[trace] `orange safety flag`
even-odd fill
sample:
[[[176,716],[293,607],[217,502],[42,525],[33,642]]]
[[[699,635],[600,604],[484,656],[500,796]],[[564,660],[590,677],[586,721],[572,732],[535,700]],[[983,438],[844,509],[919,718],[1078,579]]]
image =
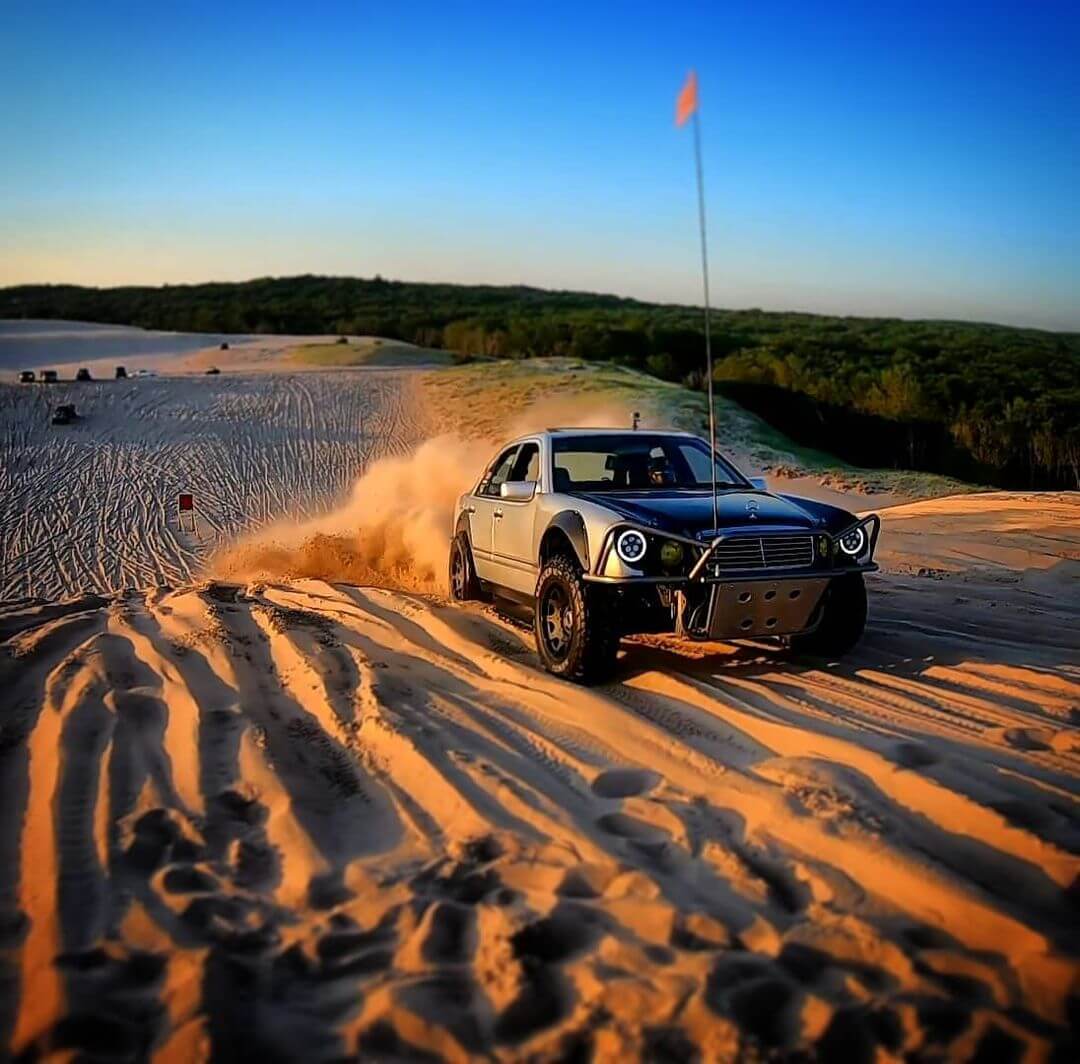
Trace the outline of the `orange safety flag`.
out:
[[[683,126],[697,110],[698,103],[697,80],[696,72],[691,70],[682,89],[677,97],[675,123],[679,127]]]

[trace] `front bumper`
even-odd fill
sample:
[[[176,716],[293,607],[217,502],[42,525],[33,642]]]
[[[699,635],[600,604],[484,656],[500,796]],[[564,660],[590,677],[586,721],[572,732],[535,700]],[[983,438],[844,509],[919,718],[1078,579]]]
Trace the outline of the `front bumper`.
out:
[[[728,639],[794,635],[812,631],[820,622],[824,600],[832,581],[879,570],[872,558],[880,529],[880,518],[874,514],[863,517],[839,534],[794,532],[769,528],[720,535],[703,551],[700,542],[664,534],[661,539],[675,539],[701,551],[678,575],[657,573],[661,559],[646,556],[637,570],[623,561],[614,548],[617,526],[609,532],[598,559],[595,573],[583,574],[586,581],[618,590],[626,606],[628,634],[637,622],[651,626],[640,630],[658,631],[666,613],[675,632],[693,639]],[[855,529],[860,529],[862,550],[856,558],[841,551],[841,539]],[[654,531],[639,529],[647,537],[658,537]]]
[[[590,576],[584,578],[592,583],[659,595],[658,603],[671,609],[670,627],[645,629],[650,631],[667,630],[694,640],[730,640],[802,634],[812,631],[820,623],[822,602],[832,581],[853,575],[877,572],[878,565],[870,563],[826,569],[777,570],[728,573],[717,579],[665,578],[643,576],[621,578]]]
[[[857,573],[870,573],[879,571],[877,563],[869,563],[824,569],[785,569],[749,570],[742,572],[725,572],[721,578],[693,578],[685,576],[634,576],[616,577],[587,573],[581,578],[591,583],[619,586],[654,586],[659,585],[677,588],[692,584],[696,586],[735,583],[751,583],[797,579],[821,579],[830,580]]]

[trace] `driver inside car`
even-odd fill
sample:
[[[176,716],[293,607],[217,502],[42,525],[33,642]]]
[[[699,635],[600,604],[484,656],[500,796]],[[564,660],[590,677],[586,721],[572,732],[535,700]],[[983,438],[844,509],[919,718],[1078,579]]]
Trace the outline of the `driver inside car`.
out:
[[[649,458],[649,480],[652,486],[673,486],[677,483],[675,474],[666,456],[662,453]]]

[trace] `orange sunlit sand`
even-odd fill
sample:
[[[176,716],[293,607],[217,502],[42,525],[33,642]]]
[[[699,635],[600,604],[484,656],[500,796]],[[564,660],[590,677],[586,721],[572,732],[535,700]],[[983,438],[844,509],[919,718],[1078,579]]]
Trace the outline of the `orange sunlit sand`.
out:
[[[808,665],[769,647],[677,646],[660,636],[626,643],[614,684],[577,690],[540,671],[529,633],[490,609],[452,607],[440,596],[451,504],[492,445],[442,436],[403,456],[432,418],[416,373],[306,374],[292,385],[317,391],[331,425],[342,380],[367,399],[370,466],[348,501],[304,522],[247,536],[208,559],[214,582],[168,577],[152,590],[117,592],[99,582],[116,546],[109,538],[72,540],[55,598],[4,606],[4,765],[2,915],[15,1049],[95,1035],[115,1049],[152,1043],[160,1059],[184,1059],[256,1039],[290,1056],[428,1049],[449,1059],[554,1057],[587,1031],[602,1059],[694,1045],[709,1060],[765,1048],[885,1043],[891,1053],[932,1052],[945,1022],[957,1029],[957,1052],[1004,1043],[1039,1055],[1064,1027],[1074,981],[1078,742],[1077,599],[1080,505],[1075,495],[973,494],[887,507],[869,630],[857,652],[839,664]],[[286,379],[265,367],[230,386],[264,403],[261,489],[272,500],[304,439],[275,395]],[[202,379],[169,375],[147,383],[158,409],[184,412],[175,425],[222,403]],[[86,517],[106,529],[115,510],[132,515],[145,557],[173,558],[149,511],[139,517],[137,476],[129,491]],[[147,453],[165,456],[179,443],[158,420],[146,428]],[[236,479],[257,452],[234,449],[214,457]],[[851,495],[847,505],[866,510],[882,500]],[[786,490],[825,490],[806,478]]]
[[[630,11],[625,5],[267,5],[160,5],[145,19],[99,4],[58,17],[50,5],[18,5],[0,74],[7,124],[0,282],[0,1062],[654,1064],[1080,1061],[1080,304],[1075,5],[698,5]]]

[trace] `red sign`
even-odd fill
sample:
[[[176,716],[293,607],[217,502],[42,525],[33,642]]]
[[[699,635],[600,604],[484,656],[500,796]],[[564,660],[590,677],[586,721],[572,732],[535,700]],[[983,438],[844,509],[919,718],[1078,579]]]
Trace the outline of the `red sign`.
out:
[[[180,512],[189,512],[193,511],[193,494],[180,493],[179,496],[179,503],[178,507]]]

